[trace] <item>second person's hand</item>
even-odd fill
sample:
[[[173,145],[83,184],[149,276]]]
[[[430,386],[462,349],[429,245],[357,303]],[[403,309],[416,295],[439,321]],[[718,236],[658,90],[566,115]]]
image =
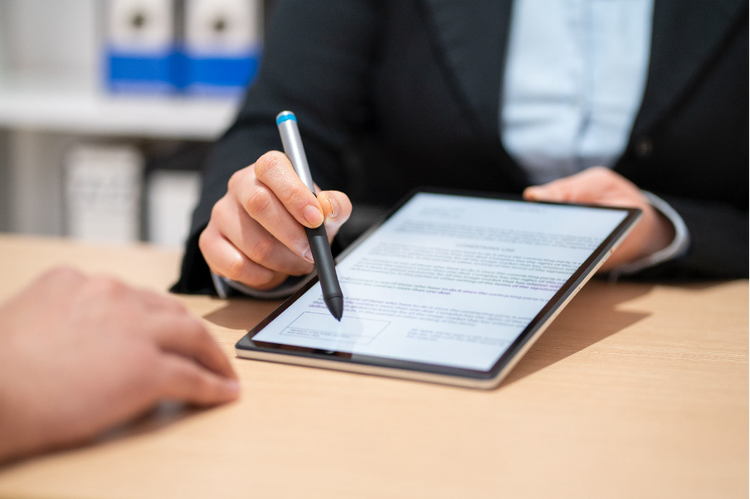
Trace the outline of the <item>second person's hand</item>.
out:
[[[70,268],[59,268],[46,273],[0,307],[0,462],[53,449],[81,443],[120,423],[130,420],[164,400],[183,401],[204,407],[235,400],[239,393],[237,377],[229,361],[203,324],[174,299],[151,291],[135,289],[109,277],[101,276],[90,277]]]
[[[210,269],[217,274],[257,289],[271,289],[279,285],[290,275],[303,275],[313,270],[313,261],[304,227],[314,228],[324,223],[330,240],[351,214],[352,206],[348,197],[340,191],[319,191],[316,198],[298,177],[285,154],[277,151],[270,151],[259,158],[256,163],[236,172],[229,180],[227,193],[214,205],[209,223],[199,237],[199,246]]]

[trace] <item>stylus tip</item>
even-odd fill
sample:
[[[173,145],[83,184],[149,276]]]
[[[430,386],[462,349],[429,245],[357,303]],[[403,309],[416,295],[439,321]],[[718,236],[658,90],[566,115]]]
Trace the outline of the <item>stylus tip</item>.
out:
[[[340,321],[343,315],[343,297],[339,296],[333,296],[325,300],[328,308],[332,315],[339,321]]]

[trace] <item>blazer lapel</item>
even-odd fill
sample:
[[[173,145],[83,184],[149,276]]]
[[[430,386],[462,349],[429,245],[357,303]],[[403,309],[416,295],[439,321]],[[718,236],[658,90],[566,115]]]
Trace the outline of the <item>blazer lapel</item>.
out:
[[[647,131],[679,101],[699,75],[704,65],[708,63],[730,28],[738,21],[743,9],[747,5],[745,0],[719,0],[686,2],[682,0],[655,0],[652,42],[648,78],[641,107],[633,128],[634,138]]]
[[[484,136],[491,135],[499,140],[499,130],[498,115],[502,76],[505,60],[507,35],[509,27],[512,0],[423,0],[429,24],[433,30],[433,38],[444,58],[449,74],[453,81],[459,100],[463,102],[479,134]]]

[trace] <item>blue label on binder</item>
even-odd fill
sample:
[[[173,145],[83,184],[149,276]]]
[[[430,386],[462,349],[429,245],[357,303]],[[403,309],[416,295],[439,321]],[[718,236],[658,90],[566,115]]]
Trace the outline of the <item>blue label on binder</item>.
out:
[[[254,79],[258,72],[260,61],[260,51],[249,54],[238,56],[186,56],[186,92],[191,94],[208,95],[236,95],[242,93],[250,82]]]
[[[164,94],[176,92],[180,85],[179,55],[172,51],[153,54],[137,54],[120,51],[109,50],[107,54],[107,87],[115,92],[154,93]]]

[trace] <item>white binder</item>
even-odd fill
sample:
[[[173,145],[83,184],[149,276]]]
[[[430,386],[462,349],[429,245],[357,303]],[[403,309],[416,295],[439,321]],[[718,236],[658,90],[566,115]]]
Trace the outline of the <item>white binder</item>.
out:
[[[178,249],[183,247],[189,234],[192,213],[199,199],[201,184],[201,177],[198,171],[155,170],[148,175],[147,188],[147,230],[149,242],[160,246]]]
[[[185,28],[184,51],[186,58],[186,92],[196,94],[227,94],[232,95],[242,92],[247,85],[256,75],[260,61],[262,38],[262,2],[258,0],[186,0],[185,11]]]
[[[141,198],[142,178],[144,163],[143,155],[135,148],[130,146],[81,144],[73,147],[65,156],[65,220],[66,234],[73,238],[82,240],[115,243],[126,243],[140,240]]]
[[[173,0],[108,0],[106,12],[106,51],[107,85],[111,91],[122,92],[173,93],[180,88],[180,76],[177,33],[177,3]]]

